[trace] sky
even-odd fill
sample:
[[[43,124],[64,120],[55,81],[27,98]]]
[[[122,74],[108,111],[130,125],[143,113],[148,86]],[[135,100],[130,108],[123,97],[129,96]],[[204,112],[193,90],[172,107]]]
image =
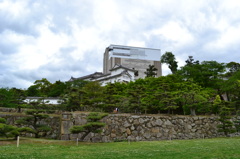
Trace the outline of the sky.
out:
[[[105,48],[112,44],[161,49],[161,55],[167,51],[172,52],[175,56],[179,66],[180,67],[184,65],[189,56],[193,56],[194,60],[205,61],[209,61],[213,60],[219,62],[227,63],[232,61],[240,63],[240,0],[132,0],[0,0],[0,88],[3,87],[26,89],[39,79],[46,78],[52,83],[59,80],[63,82],[68,80],[72,77],[78,77],[90,74],[96,72],[102,72],[103,66],[103,55]],[[171,73],[166,64],[163,64],[163,76]]]

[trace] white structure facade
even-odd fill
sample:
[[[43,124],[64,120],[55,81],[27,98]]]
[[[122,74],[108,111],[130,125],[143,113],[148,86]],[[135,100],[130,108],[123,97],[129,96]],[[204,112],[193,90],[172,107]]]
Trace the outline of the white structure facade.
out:
[[[26,97],[26,100],[25,98],[24,102],[29,103],[34,102],[38,102],[51,105],[52,103],[52,105],[56,105],[62,103],[62,99],[61,99],[58,97]]]
[[[72,77],[69,81],[70,82],[78,79],[92,81],[99,81],[103,86],[109,83],[119,82],[123,82],[127,83],[131,81],[134,81],[139,78],[145,78],[145,73],[144,73],[149,66],[150,65],[154,65],[157,70],[157,77],[161,76],[162,74],[162,70],[160,60],[161,54],[160,49],[143,48],[137,47],[133,47],[117,45],[110,45],[110,46],[106,48],[104,55],[103,62],[103,73],[101,72],[96,72],[92,74],[85,76],[77,78]]]
[[[90,81],[98,81],[100,82],[102,86],[104,86],[108,83],[121,82],[121,83],[123,82],[127,83],[131,81],[133,81],[135,80],[134,76],[135,77],[136,70],[130,69],[125,67],[121,65],[116,64],[111,70],[110,68],[110,73],[104,74],[100,72],[96,72],[92,74],[85,76],[77,78],[71,77],[72,78],[68,81],[73,81],[78,79]]]
[[[135,47],[116,45],[110,45],[110,46],[106,48],[104,55],[103,64],[103,73],[105,74],[109,73],[111,68],[118,64],[138,71],[138,76],[135,77],[136,79],[145,77],[145,73],[144,73],[149,66],[149,65],[153,65],[158,69],[157,72],[157,77],[161,76],[162,74],[162,70],[160,60],[161,56],[161,52],[160,49],[145,48]]]

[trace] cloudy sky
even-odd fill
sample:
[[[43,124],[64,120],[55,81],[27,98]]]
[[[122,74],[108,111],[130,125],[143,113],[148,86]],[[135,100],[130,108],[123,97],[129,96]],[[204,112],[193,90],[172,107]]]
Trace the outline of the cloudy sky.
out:
[[[111,44],[135,46],[161,49],[162,54],[170,50],[175,56],[180,66],[184,65],[186,59],[191,55],[194,59],[202,61],[204,60],[208,61],[213,60],[226,63],[233,61],[240,63],[240,0],[199,0],[195,1],[191,0],[0,0],[0,87],[7,87],[28,88],[35,80],[46,78],[53,83],[58,80],[64,81],[69,80],[71,76],[78,77],[102,70],[104,49]],[[163,64],[163,74],[166,75],[171,71]]]

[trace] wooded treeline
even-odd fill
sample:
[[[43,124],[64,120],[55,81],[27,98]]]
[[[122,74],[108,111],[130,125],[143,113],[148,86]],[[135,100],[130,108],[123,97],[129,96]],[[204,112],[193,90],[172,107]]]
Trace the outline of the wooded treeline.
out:
[[[233,114],[238,114],[240,107],[240,64],[235,62],[225,63],[220,63],[216,61],[199,61],[195,60],[190,56],[183,67],[178,68],[177,62],[174,56],[171,52],[167,52],[161,57],[161,62],[167,64],[173,74],[156,78],[154,72],[156,69],[151,66],[146,70],[146,79],[139,79],[134,82],[126,83],[110,83],[106,86],[102,86],[97,82],[93,82],[78,80],[71,82],[65,82],[57,81],[54,83],[49,82],[46,78],[40,80],[36,80],[35,83],[26,90],[14,88],[0,88],[0,107],[14,107],[19,109],[23,107],[36,108],[38,107],[52,109],[58,109],[72,111],[92,111],[111,112],[117,107],[121,113],[163,113],[192,115],[201,114],[218,114],[223,107]],[[50,97],[61,97],[64,101],[57,106],[48,106],[40,101],[28,104],[22,102],[27,96]]]

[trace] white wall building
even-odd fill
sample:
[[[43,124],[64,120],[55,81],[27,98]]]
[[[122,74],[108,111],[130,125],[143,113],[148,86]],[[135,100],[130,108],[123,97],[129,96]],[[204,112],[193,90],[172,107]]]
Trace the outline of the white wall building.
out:
[[[105,74],[109,73],[111,68],[115,66],[117,64],[124,66],[128,68],[134,69],[138,71],[138,76],[135,77],[136,79],[141,78],[145,78],[145,73],[144,73],[149,66],[149,65],[153,65],[158,69],[157,72],[157,77],[161,76],[162,74],[162,70],[160,60],[161,56],[161,52],[160,49],[145,48],[116,45],[110,45],[110,46],[106,48],[104,55],[103,64],[103,73]]]
[[[60,104],[62,101],[63,100],[58,97],[26,97],[26,100],[25,98],[24,102],[29,103],[34,102],[38,102],[46,104],[50,104],[55,105]]]
[[[69,81],[73,81],[78,79],[92,81],[100,81],[103,86],[107,84],[107,83],[122,82],[127,82],[134,81],[139,78],[145,78],[145,73],[144,73],[149,66],[149,65],[153,65],[158,69],[156,73],[157,73],[157,77],[161,76],[162,74],[162,70],[160,60],[161,54],[160,49],[143,48],[117,45],[110,45],[110,46],[106,48],[104,55],[103,62],[103,73],[101,72],[96,72],[92,74],[89,75],[76,78],[72,77]]]
[[[103,87],[104,86],[108,83],[121,82],[129,83],[127,82],[133,81],[135,80],[135,76],[136,70],[130,69],[118,64],[116,64],[111,70],[110,68],[110,73],[105,74],[99,73],[101,72],[96,72],[92,74],[85,76],[77,78],[71,77],[72,78],[68,81],[73,81],[78,79],[90,81],[99,81]]]

